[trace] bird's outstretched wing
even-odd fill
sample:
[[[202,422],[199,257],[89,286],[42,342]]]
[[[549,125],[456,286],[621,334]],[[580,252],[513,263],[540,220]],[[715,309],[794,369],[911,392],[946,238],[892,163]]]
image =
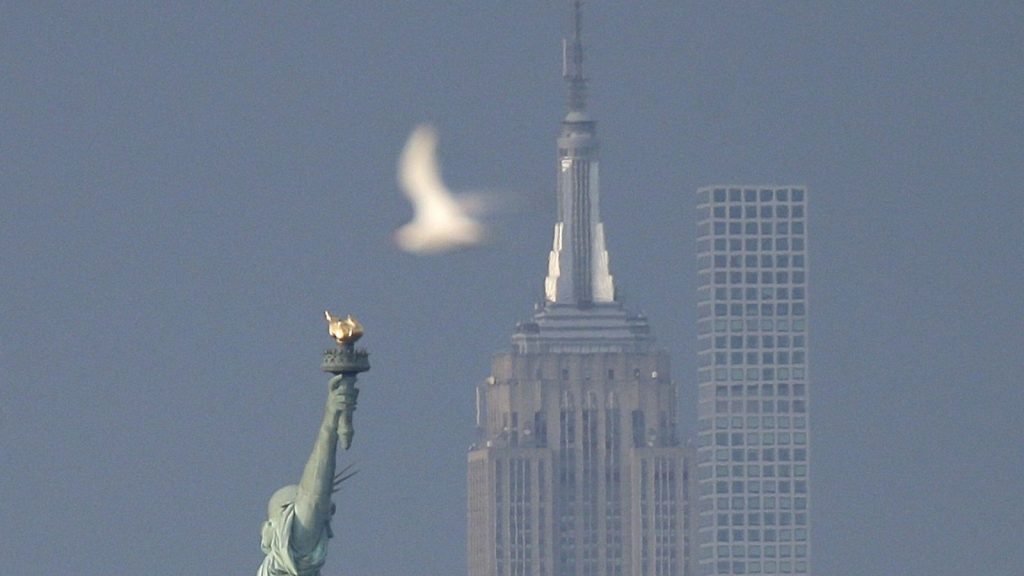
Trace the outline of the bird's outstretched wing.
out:
[[[399,180],[403,190],[414,206],[414,219],[423,221],[427,225],[443,223],[453,218],[465,217],[460,206],[442,180],[436,152],[438,139],[435,129],[428,125],[421,125],[416,128],[410,136],[403,151],[399,165]]]
[[[480,244],[485,238],[484,226],[467,213],[442,180],[436,154],[437,136],[433,128],[427,125],[422,125],[413,130],[403,150],[398,165],[398,181],[403,191],[413,204],[414,215],[411,221],[396,231],[395,240],[399,247],[408,252],[422,254],[435,254]]]

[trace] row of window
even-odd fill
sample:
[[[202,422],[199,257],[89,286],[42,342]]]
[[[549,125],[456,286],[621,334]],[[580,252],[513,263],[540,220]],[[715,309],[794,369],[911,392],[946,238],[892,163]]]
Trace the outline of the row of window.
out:
[[[700,409],[707,417],[712,415],[711,410],[721,413],[728,412],[741,412],[745,411],[755,414],[763,413],[772,414],[778,413],[785,414],[791,411],[801,414],[806,413],[807,403],[806,396],[798,396],[791,401],[787,398],[778,400],[742,397],[729,400],[722,397],[711,403],[711,390],[705,387],[700,393]],[[748,427],[758,429],[758,419],[757,415],[750,415],[748,419]],[[795,416],[794,420],[799,420],[799,428],[805,427],[806,419],[802,416]],[[779,428],[788,428],[789,416],[779,416],[780,420],[785,420],[786,424],[780,424]],[[758,386],[753,384],[750,388],[755,388]],[[705,432],[703,436],[709,436]]]
[[[801,270],[794,270],[791,275],[788,271],[775,272],[763,270],[759,272],[755,271],[721,271],[711,272],[706,270],[698,274],[699,287],[709,287],[712,283],[716,286],[724,286],[745,284],[750,285],[769,284],[786,285],[791,283],[797,285],[805,285],[806,273]]]
[[[733,204],[729,206],[717,205],[710,209],[704,207],[700,212],[700,217],[705,220],[709,215],[716,219],[724,219],[737,220],[744,219],[751,220],[759,218],[763,220],[775,218],[780,220],[792,218],[799,219],[805,217],[804,205],[798,204],[791,206],[787,204],[747,204],[742,206]]]
[[[807,468],[805,464],[747,464],[745,473],[739,465],[733,464],[736,468],[732,472],[744,472],[743,475],[731,475],[738,477],[761,478],[803,478],[807,476]],[[732,449],[732,459],[729,450],[719,449],[714,450],[715,461],[719,463],[738,462],[743,462],[747,451],[740,448]],[[712,454],[710,449],[699,454],[698,459],[701,464],[709,463]]]
[[[748,479],[748,490],[757,493],[762,478],[772,479],[764,482],[772,482],[771,486],[766,485],[766,493],[770,488],[771,494],[775,492],[774,478],[806,478],[806,464],[795,464],[795,466],[802,466],[801,470],[791,469],[763,469],[761,464],[736,464],[720,463],[713,466],[709,464],[710,450],[701,455],[701,460],[704,465],[700,467],[698,474],[699,478],[704,481],[714,478]],[[747,449],[747,460],[756,462],[762,455],[755,449]],[[708,497],[712,493],[705,491],[700,495]],[[766,471],[771,475],[765,475]],[[776,472],[780,473],[777,477]],[[726,460],[722,462],[730,462]]]
[[[798,431],[755,432],[746,433],[736,432],[730,434],[722,432],[715,432],[715,446],[770,446],[791,444],[806,445],[806,432]],[[702,439],[712,438],[710,434],[702,434],[699,441],[702,447],[712,446],[710,442]],[[721,443],[723,439],[730,442]],[[721,434],[728,434],[722,437]]]
[[[768,366],[796,364],[802,366],[806,364],[806,352],[801,349],[795,349],[791,351],[787,350],[771,351],[764,352],[735,350],[731,352],[723,350],[712,353],[706,350],[700,351],[698,359],[698,368],[707,368],[713,366],[741,366],[746,365],[751,366],[764,365]]]
[[[808,419],[804,416],[795,416],[791,418],[787,416],[759,416],[754,415],[746,417],[745,428],[756,430],[760,427],[769,430],[776,429],[776,423],[779,429],[789,429],[791,424],[798,431],[806,428]],[[744,418],[740,416],[731,417],[719,417],[715,420],[725,421],[717,429],[729,429],[730,419],[733,423],[732,429],[744,428]],[[703,418],[700,422],[701,433],[699,438],[711,438],[712,418]],[[710,446],[710,439],[706,442],[702,442],[701,446]]]
[[[747,512],[745,496],[701,496],[699,505],[700,515],[699,526],[702,531],[712,527],[712,514],[720,514],[724,512],[735,511],[746,512],[748,516],[747,523],[752,526],[759,526],[758,522],[763,521],[763,526],[803,526],[807,524],[807,517],[808,511],[804,509],[793,512],[792,507],[792,497],[785,496],[789,502],[784,510],[779,511],[773,510],[766,511],[754,510]]]
[[[774,431],[774,433],[757,433],[749,433],[744,440],[742,433],[733,434],[731,439],[727,436],[723,437],[721,433],[716,433],[716,439],[713,445],[710,434],[701,435],[698,441],[702,453],[714,446],[775,446],[777,441],[778,446],[786,446],[792,443],[801,446],[807,446],[807,434],[802,431],[794,431],[791,436],[790,431]],[[744,458],[742,449],[734,449],[732,450],[733,461],[742,462]],[[722,460],[723,456],[728,456],[728,450],[716,449],[716,460]],[[769,461],[774,461],[775,452],[764,451],[765,459]],[[758,456],[759,450],[755,448],[750,450],[752,460],[761,460]],[[806,460],[807,452],[800,452],[803,457],[795,458],[799,461]]]
[[[791,320],[782,318],[775,320],[768,318],[759,319],[755,318],[744,319],[725,319],[705,320],[698,322],[698,332],[702,335],[712,332],[718,333],[733,332],[764,332],[783,333],[794,332],[804,332],[806,328],[806,320],[801,318]]]
[[[705,511],[700,514],[699,522],[701,531],[718,526],[751,526],[754,532],[749,532],[747,540],[755,540],[760,534],[760,527],[793,526],[801,527],[807,525],[808,515],[806,511],[793,513],[787,512],[735,512],[731,513],[723,512]],[[795,534],[802,541],[801,534]],[[783,534],[785,541],[790,539]]]
[[[806,299],[806,290],[803,286],[785,287],[749,287],[735,286],[733,287],[716,287],[713,291],[709,289],[701,291],[700,302],[706,302],[712,299],[712,294],[716,305],[723,304],[732,304],[736,305],[751,304],[756,306],[759,299],[763,303],[772,303],[769,301],[780,301],[784,303],[803,303]]]
[[[799,380],[805,380],[806,368],[798,367],[780,367],[776,368],[715,368],[713,372],[709,369],[700,369],[698,375],[698,382],[703,383],[709,382],[713,379],[717,382],[739,381],[784,380],[794,379]]]
[[[754,542],[762,542],[762,536],[766,536],[765,541],[772,542],[794,540],[804,542],[807,538],[807,529],[798,527],[807,526],[807,511],[793,513],[789,512],[731,512],[713,512],[701,512],[700,521],[701,538],[705,544],[710,543],[711,537],[708,532],[702,532],[711,528],[732,526],[737,527],[748,526],[752,527],[743,541]],[[787,530],[780,534],[773,531],[767,534],[762,534],[761,527],[795,526],[803,532],[794,533]],[[785,524],[780,523],[784,517]]]
[[[713,243],[714,251],[734,253],[743,252],[749,253],[778,252],[803,252],[805,248],[805,240],[801,237],[793,237],[784,236],[775,238],[769,237],[739,239],[741,238],[716,238]],[[710,242],[706,239],[698,247],[698,252],[710,252],[710,250],[700,250],[701,247],[709,246]]]
[[[714,494],[728,494],[730,487],[733,494],[778,494],[787,495],[791,493],[799,494],[807,494],[807,480],[800,480],[793,482],[786,480],[763,480],[759,477],[754,480],[736,480],[742,477],[742,465],[733,464],[734,470],[740,472],[740,476],[730,475],[716,478],[714,483],[710,480],[700,480],[701,496],[710,496]],[[713,467],[726,471],[730,468],[727,464],[718,466],[706,466],[709,471]],[[748,502],[748,508],[753,509],[758,508],[751,508],[752,502]],[[722,479],[733,477],[731,482]]]
[[[713,532],[704,530],[713,527],[709,523],[701,526],[701,558],[707,558],[711,553],[712,547],[706,545],[719,542],[718,555],[726,557],[740,557],[751,554],[751,548],[742,549],[747,546],[756,547],[756,552],[751,557],[761,557],[761,550],[759,542],[806,542],[808,538],[808,529],[799,527],[778,529],[774,528],[755,528],[743,529],[715,528]],[[721,543],[736,542],[731,551],[725,546],[727,550],[723,553]],[[767,553],[766,557],[776,557],[776,550],[773,545],[772,551]],[[781,553],[781,557],[791,557],[793,549]],[[726,519],[724,526],[729,526],[728,518],[729,514],[718,514],[719,518],[725,515]],[[797,513],[797,516],[803,516],[806,522],[806,513]],[[775,513],[765,513],[766,520],[769,515],[775,517]],[[773,523],[766,523],[765,526],[778,526]],[[761,514],[751,514],[752,518]],[[792,546],[785,543],[783,546]]]
[[[796,573],[801,574],[808,572],[808,563],[804,561],[763,561],[748,561],[750,562],[721,560],[716,563],[710,562],[700,566],[699,576],[711,576],[715,574],[731,575],[758,574]]]
[[[728,413],[771,414],[807,414],[807,404],[805,400],[793,400],[791,404],[789,400],[780,400],[776,401],[770,400],[719,400],[714,402],[714,412],[720,414]]]
[[[805,257],[801,254],[778,254],[774,255],[768,254],[726,255],[720,254],[712,256],[701,256],[698,260],[699,269],[704,270],[710,268],[712,263],[715,269],[764,268],[805,268]]]
[[[791,234],[797,236],[805,235],[805,221],[799,220],[780,222],[735,221],[716,221],[711,222],[705,221],[698,224],[697,235],[699,239],[711,236],[741,236],[776,235],[783,236]],[[767,226],[772,223],[775,226]]]
[[[795,286],[791,289],[783,286],[775,287],[769,286],[759,287],[742,287],[738,286],[730,287],[721,286],[714,288],[713,293],[710,289],[703,291],[703,301],[709,300],[713,294],[715,301],[725,301],[730,300],[748,302],[755,302],[759,300],[794,300],[801,301],[806,299],[806,288],[802,286]]]
[[[785,545],[766,545],[754,544],[746,545],[740,544],[726,545],[720,544],[713,548],[709,546],[701,550],[701,557],[707,555],[704,550],[717,552],[717,558],[739,558],[762,559],[762,553],[764,558],[793,558],[804,559],[808,556],[807,544]]]
[[[727,252],[731,253],[744,252],[748,253],[779,252],[804,252],[806,244],[803,237],[795,237],[781,236],[774,238],[770,237],[752,238],[714,238],[713,247],[715,252]],[[698,241],[697,251],[699,255],[708,253],[712,251],[712,242],[708,237]]]
[[[801,383],[781,383],[777,384],[763,384],[759,385],[755,384],[749,385],[738,384],[726,385],[716,385],[714,388],[715,397],[720,398],[728,397],[739,398],[744,398],[755,397],[759,395],[769,397],[776,396],[789,396],[791,392],[793,396],[801,397],[805,395],[807,388],[805,384]]]
[[[720,447],[755,446],[761,446],[763,437],[769,437],[772,433],[750,432],[716,432],[713,436],[709,434],[701,434],[699,441],[701,447],[713,446]],[[789,448],[778,448],[777,455],[779,461],[806,461],[807,450],[803,448],[794,449],[791,453]],[[774,462],[776,458],[776,449],[764,449],[764,461]],[[757,449],[754,449],[755,457],[750,459],[757,460]]]
[[[716,430],[751,428],[754,429],[758,428],[758,416],[746,416],[746,423],[743,416],[718,416],[713,418],[701,418],[698,425],[701,433],[705,433],[712,429],[712,421]],[[777,419],[779,428],[789,428],[788,424],[792,419],[793,427],[802,429],[806,427],[806,416],[796,416],[791,419],[787,416],[760,416],[761,426],[766,429],[774,429]]]
[[[712,200],[717,203],[726,202],[753,202],[758,201],[765,202],[773,200],[783,202],[791,201],[796,202],[804,202],[806,190],[802,188],[714,188],[713,192],[709,189],[702,189],[698,191],[698,201],[703,204]]]
[[[785,526],[792,525],[794,517],[792,516],[794,509],[797,517],[807,512],[807,497],[801,496],[792,497],[788,496],[778,496],[775,503],[769,511],[764,512],[760,509],[752,509],[751,512],[761,513],[765,514],[765,525],[770,526],[774,525]],[[700,501],[700,509],[701,513],[728,511],[748,511],[746,496],[733,496],[703,496]],[[701,524],[701,529],[708,528],[706,524]],[[777,516],[778,522],[773,521]],[[798,507],[797,500],[801,501]],[[775,511],[776,507],[781,511]],[[770,518],[773,522],[767,522]]]
[[[734,480],[730,481],[721,479],[714,481],[702,481],[700,487],[702,496],[709,496],[713,494],[748,494],[748,488],[756,488],[759,494],[760,483],[754,481]],[[779,493],[786,494],[790,492],[797,494],[807,494],[807,480],[798,480],[794,482],[786,481],[777,481]],[[748,496],[747,510],[759,510],[763,501],[765,508],[775,508],[776,500],[775,496]],[[738,514],[740,518],[738,525],[743,525],[742,514]],[[786,500],[782,508],[788,508],[788,500]]]
[[[732,317],[753,317],[762,316],[766,317],[779,316],[806,316],[806,304],[802,302],[780,302],[776,303],[764,302],[759,305],[755,303],[742,304],[738,303],[727,304],[722,302],[714,304],[713,310],[715,318]],[[702,318],[708,317],[710,311],[702,307],[698,311],[698,316]]]
[[[805,222],[801,220],[791,221],[735,221],[731,222],[702,220],[697,224],[698,252],[708,252],[712,236],[723,237],[728,231],[730,246],[735,241],[742,240],[736,236],[746,235],[744,246],[751,246],[750,242],[759,239],[749,237],[758,237],[765,238],[794,236],[793,240],[803,237],[806,231]],[[725,240],[725,238],[715,238],[715,245],[719,247],[718,240]],[[714,236],[711,231],[715,230]]]
[[[747,493],[761,493],[763,487],[764,493],[774,494],[776,491],[789,492],[790,485],[788,480],[778,481],[772,479],[762,480],[760,468],[756,468],[757,464],[718,464],[714,465],[706,465],[699,467],[698,476],[701,481],[707,481],[713,479],[738,479],[751,478],[745,480]],[[755,453],[750,459],[756,459],[757,454]]]
[[[777,335],[766,334],[762,335],[749,335],[745,337],[741,335],[724,336],[726,335],[714,336],[713,343],[715,350],[736,349],[756,349],[760,348],[769,349],[779,348],[783,349],[794,348],[800,349],[805,347],[806,339],[804,335]],[[709,348],[712,343],[712,339],[708,338],[703,349]],[[738,392],[742,392],[742,388]]]
[[[740,351],[717,351],[713,353],[714,364],[719,366],[744,364],[749,365],[803,364],[806,360],[806,351],[799,349],[791,351],[786,350],[774,351],[750,351],[746,352]]]
[[[756,341],[753,346],[754,350],[740,346],[730,352],[724,349],[717,350],[713,353],[714,363],[718,365],[735,364],[744,364],[755,365],[762,364],[766,365],[783,364],[804,364],[806,360],[806,351],[802,349],[803,344],[795,344],[792,350],[787,346],[780,345],[780,350],[757,351]],[[766,344],[765,348],[772,348]]]
[[[749,465],[745,471],[745,478],[777,478],[793,478],[802,478],[807,476],[807,466],[800,464],[795,464],[792,469],[789,464],[758,464]],[[714,450],[715,461],[719,463],[726,462],[741,462],[745,461],[760,462],[762,452],[756,448],[734,448],[730,449],[718,448]],[[712,453],[711,449],[699,451],[696,458],[702,465],[711,462]],[[803,472],[797,471],[798,466],[803,468]],[[738,468],[732,471],[744,471]]]

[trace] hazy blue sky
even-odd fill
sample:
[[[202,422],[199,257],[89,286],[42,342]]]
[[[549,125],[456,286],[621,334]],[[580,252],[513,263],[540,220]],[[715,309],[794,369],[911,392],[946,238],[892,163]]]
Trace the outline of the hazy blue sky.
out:
[[[365,324],[374,369],[363,377],[354,448],[342,457],[361,469],[342,494],[326,573],[353,576],[465,574],[465,453],[472,439],[473,386],[489,374],[490,354],[506,348],[512,327],[540,299],[554,217],[555,139],[564,110],[559,41],[568,25],[567,3],[559,0],[501,2],[419,0],[318,3],[0,3],[0,527],[0,563],[9,574],[253,574],[261,559],[258,531],[270,493],[297,479],[315,435],[326,387],[319,356],[328,344],[322,309],[355,313]],[[814,567],[817,574],[889,576],[1018,575],[1024,572],[1024,189],[1024,5],[1019,2],[593,2],[587,2],[584,29],[593,110],[603,142],[602,209],[616,282],[630,305],[644,310],[674,363],[688,429],[695,423],[695,188],[714,183],[806,184],[810,191]],[[409,131],[423,120],[438,125],[446,177],[455,188],[494,188],[514,193],[520,211],[500,217],[493,247],[428,260],[395,251],[389,234],[412,214],[395,185],[394,162]]]

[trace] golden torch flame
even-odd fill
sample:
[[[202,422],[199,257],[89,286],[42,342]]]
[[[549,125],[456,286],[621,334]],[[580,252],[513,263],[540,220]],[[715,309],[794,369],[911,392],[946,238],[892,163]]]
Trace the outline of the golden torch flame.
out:
[[[332,316],[329,311],[325,311],[325,315],[328,325],[328,331],[331,337],[337,342],[339,346],[355,342],[363,336],[364,332],[363,326],[354,318],[350,314],[344,318]]]

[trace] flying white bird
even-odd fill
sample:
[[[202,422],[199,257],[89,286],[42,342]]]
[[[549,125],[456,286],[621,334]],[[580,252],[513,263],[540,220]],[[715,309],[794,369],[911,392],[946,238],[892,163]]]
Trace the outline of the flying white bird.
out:
[[[401,155],[398,167],[398,178],[400,186],[413,204],[414,215],[411,221],[397,230],[394,236],[396,244],[404,251],[419,254],[435,254],[481,244],[485,238],[484,226],[470,215],[466,205],[453,195],[443,182],[436,156],[437,136],[432,126],[420,125],[412,132]]]

